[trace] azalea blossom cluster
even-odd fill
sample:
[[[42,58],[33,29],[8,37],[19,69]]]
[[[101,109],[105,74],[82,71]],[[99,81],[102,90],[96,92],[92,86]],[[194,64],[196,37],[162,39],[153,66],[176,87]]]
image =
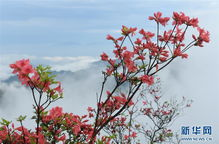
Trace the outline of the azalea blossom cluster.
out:
[[[39,143],[40,144],[45,144],[45,140],[44,135],[43,136],[40,132],[37,136],[35,132],[32,132],[26,128],[22,126],[17,127],[15,128],[14,124],[9,122],[3,119],[3,122],[0,123],[3,125],[0,130],[0,143],[5,144],[23,144],[21,143],[29,144],[34,143],[37,138]]]
[[[154,33],[144,29],[139,29],[131,27],[122,26],[121,35],[117,38],[107,34],[106,39],[112,41],[114,45],[113,55],[111,58],[110,54],[102,53],[101,60],[107,63],[107,68],[103,72],[103,82],[101,86],[100,91],[97,95],[97,108],[88,107],[88,114],[80,116],[70,113],[64,113],[61,107],[55,107],[48,111],[46,110],[51,103],[63,97],[63,90],[60,82],[55,80],[55,75],[52,74],[50,67],[40,65],[34,68],[28,59],[19,60],[9,66],[13,69],[13,73],[17,75],[22,84],[30,88],[31,90],[34,102],[34,115],[32,118],[36,123],[36,131],[25,128],[22,123],[25,117],[18,117],[21,126],[15,128],[14,124],[2,118],[0,130],[0,142],[4,144],[23,144],[72,143],[82,144],[86,143],[90,144],[130,143],[140,144],[138,136],[143,134],[151,143],[159,143],[173,137],[173,132],[167,127],[174,118],[178,116],[177,111],[182,108],[167,101],[163,103],[160,101],[161,97],[157,92],[161,91],[153,86],[159,82],[159,78],[155,78],[155,75],[178,57],[184,58],[188,58],[187,50],[194,46],[203,47],[204,43],[210,42],[209,36],[209,32],[199,27],[198,18],[191,18],[183,13],[173,12],[172,17],[163,17],[161,12],[158,12],[148,18],[151,21],[155,22],[157,31]],[[135,119],[139,115],[148,118],[153,122],[154,129],[147,129]],[[189,28],[197,30],[197,34],[192,34],[190,37],[185,34]],[[152,98],[152,100],[148,100],[148,96],[143,89],[145,87],[149,88],[147,90]],[[167,28],[168,24],[172,25],[172,29],[167,29],[162,32],[160,26]],[[187,44],[185,38],[190,38],[192,41]],[[111,88],[106,87],[110,82]],[[125,46],[126,41],[131,43]],[[143,103],[139,109],[139,103]],[[189,102],[186,106],[190,106]]]
[[[41,118],[41,113],[53,102],[61,98],[63,98],[63,90],[60,82],[55,80],[55,75],[53,75],[50,69],[52,69],[51,68],[47,66],[45,67],[41,65],[40,65],[35,68],[30,64],[30,60],[28,59],[24,59],[17,61],[9,66],[13,69],[12,73],[17,74],[18,77],[22,84],[23,84],[27,86],[31,89],[34,102],[35,116],[32,118],[36,119],[36,135],[37,135],[36,139],[36,143],[39,143],[40,139],[39,140],[40,130],[40,125],[42,117]]]
[[[18,61],[17,60],[14,64],[10,64],[10,66],[13,70],[13,72],[11,73],[17,74],[18,77],[22,84],[29,86],[36,89],[41,90],[44,92],[48,93],[51,97],[55,95],[57,97],[62,95],[63,91],[61,87],[61,83],[56,81],[55,82],[52,75],[52,77],[50,76],[51,72],[46,72],[50,69],[49,67],[45,67],[45,68],[42,66],[41,65],[36,68],[35,68],[30,64],[30,60],[28,59],[23,59]],[[58,86],[54,88],[52,88],[53,83],[54,84],[58,84]]]
[[[61,107],[54,107],[56,108],[52,108],[49,112],[49,114],[42,115],[42,121],[41,126],[43,133],[47,140],[50,140],[50,143],[56,143],[61,141],[64,143],[74,142],[77,143],[83,143],[88,142],[91,135],[93,129],[91,124],[88,124],[89,120],[87,115],[80,116],[72,114],[73,113],[64,113]]]
[[[92,133],[92,125],[87,123],[90,120],[86,119],[88,115],[81,116],[75,115],[71,113],[64,113],[61,107],[53,107],[49,112],[45,111],[41,113],[41,121],[38,134],[36,134],[36,132],[29,130],[23,126],[15,127],[14,124],[4,120],[0,123],[4,126],[2,126],[0,132],[0,142],[2,143],[21,144],[26,143],[24,144],[29,144],[36,143],[36,139],[38,139],[38,143],[41,144],[49,144],[54,143],[54,144],[59,142],[66,143],[72,142],[79,143],[84,143],[88,141]]]
[[[191,18],[187,16],[182,12],[178,13],[174,11],[172,18],[172,22],[173,28],[165,30],[161,33],[160,26],[167,26],[171,18],[169,17],[162,17],[162,12],[158,12],[153,14],[155,15],[148,18],[148,19],[156,22],[157,26],[157,33],[150,32],[144,29],[137,30],[137,28],[122,26],[121,33],[122,31],[122,36],[118,38],[115,38],[111,35],[107,35],[107,40],[111,40],[115,45],[115,49],[113,52],[115,56],[115,59],[111,58],[105,53],[101,54],[101,59],[108,62],[109,66],[106,71],[107,75],[116,74],[115,71],[120,78],[127,79],[127,73],[134,73],[144,71],[144,81],[145,82],[150,85],[153,81],[151,77],[145,77],[155,73],[164,67],[167,63],[171,61],[177,57],[187,58],[189,56],[185,52],[193,46],[197,46],[202,47],[204,43],[208,43],[210,41],[209,36],[209,32],[199,27],[198,22],[198,18]],[[189,28],[197,29],[198,35],[192,34],[191,37],[194,40],[187,44],[185,42],[185,36],[188,29]],[[131,49],[124,45],[124,40],[128,40],[132,45]],[[141,36],[132,41],[131,39],[137,32]],[[122,73],[118,73],[119,67],[122,69]],[[137,78],[141,80],[141,76]],[[146,78],[149,81],[145,81]],[[114,60],[117,59],[117,61]]]
[[[102,108],[101,113],[101,118],[105,118],[106,119],[109,115],[110,117],[110,113],[114,112],[114,111],[119,109],[128,101],[125,95],[126,94],[121,93],[121,95],[117,96],[112,96],[111,98],[110,94],[111,95],[109,91],[107,91],[108,97],[110,97],[110,99],[105,103],[101,102],[98,107],[101,107]],[[133,105],[134,104],[133,101],[130,101],[128,104],[129,107]]]
[[[192,101],[184,99],[180,102],[175,101],[177,100],[162,101],[162,96],[163,94],[161,88],[161,83],[159,78],[153,85],[140,90],[140,95],[138,95],[133,104],[125,110],[117,117],[110,121],[103,129],[111,138],[111,143],[133,143],[140,144],[141,142],[145,143],[147,141],[150,143],[159,143],[166,142],[173,143],[177,142],[177,135],[169,127],[172,123],[177,117],[181,111],[190,106]]]
[[[30,60],[28,59],[25,60],[25,59],[17,61],[16,60],[15,64],[10,64],[10,66],[13,70],[13,72],[11,73],[17,74],[19,79],[23,85],[24,84],[29,85],[30,82],[31,84],[31,78],[34,79],[32,80],[37,80],[35,79],[39,78],[39,76],[35,69],[34,69],[30,63]],[[29,76],[31,76],[29,75],[33,74],[33,76],[30,78]]]
[[[107,35],[106,39],[112,41],[114,45],[115,49],[113,51],[113,58],[109,54],[103,53],[100,55],[102,60],[108,63],[107,69],[103,72],[104,76],[104,80],[101,91],[99,97],[97,107],[96,118],[93,137],[95,137],[101,130],[105,126],[111,121],[127,109],[131,105],[129,105],[133,98],[143,85],[149,86],[153,85],[156,81],[154,75],[161,70],[171,63],[176,57],[187,58],[188,54],[184,53],[193,46],[197,46],[202,47],[204,43],[209,43],[209,32],[199,27],[197,18],[191,18],[187,16],[182,12],[178,13],[173,11],[172,22],[170,22],[171,18],[169,17],[162,17],[162,12],[158,12],[151,16],[147,19],[156,22],[157,32],[155,33],[142,29],[138,30],[137,28],[133,27],[122,26],[121,32],[121,36],[117,38],[110,35]],[[115,109],[110,109],[111,111],[107,113],[108,109],[116,105],[115,100],[112,104],[114,97],[118,95],[117,92],[120,88],[128,83],[128,89],[126,93],[124,92],[122,97],[116,97],[120,99],[120,105]],[[193,40],[187,44],[185,39],[186,33],[189,28],[197,30],[198,35],[192,35],[189,37]],[[115,81],[115,87],[110,90],[105,90],[105,85],[109,77],[113,77]],[[161,33],[160,27],[163,26],[165,28],[169,23],[173,24],[172,25],[172,29],[168,30],[169,29],[165,30]],[[163,110],[162,113],[166,115],[171,114],[171,111]],[[130,42],[130,45],[126,45],[125,41]],[[139,37],[135,38],[134,36],[138,33]],[[105,97],[103,93],[107,93]],[[149,113],[150,111],[148,108],[147,110]],[[105,115],[103,116],[103,112]]]

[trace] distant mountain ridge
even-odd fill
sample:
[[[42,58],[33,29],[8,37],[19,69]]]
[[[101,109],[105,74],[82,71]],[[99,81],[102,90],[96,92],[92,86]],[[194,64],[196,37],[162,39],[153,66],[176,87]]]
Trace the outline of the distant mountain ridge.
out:
[[[73,72],[69,70],[53,71],[51,72],[56,75],[58,80],[61,80],[66,77],[70,78],[69,77],[75,80],[79,80],[84,78],[89,77],[89,76],[91,73],[91,71],[97,73],[99,72],[101,75],[101,72],[104,68],[106,65],[106,63],[102,61],[96,61],[98,62],[94,62],[90,63],[88,67],[84,69],[83,69]],[[4,83],[8,84],[18,81],[18,79],[16,75],[12,75],[14,76],[11,76],[5,80],[1,81]]]

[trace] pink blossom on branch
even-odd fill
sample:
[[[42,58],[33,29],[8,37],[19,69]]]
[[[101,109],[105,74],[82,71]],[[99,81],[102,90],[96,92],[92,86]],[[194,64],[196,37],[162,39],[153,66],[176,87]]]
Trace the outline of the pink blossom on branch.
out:
[[[122,31],[122,35],[127,36],[130,34],[133,36],[134,34],[135,36],[135,30],[136,32],[137,28],[133,28],[131,27],[129,28],[123,25],[121,31]]]
[[[146,75],[144,75],[139,78],[143,81],[141,82],[148,84],[149,86],[153,84],[154,84],[154,77],[152,76]]]
[[[167,22],[171,19],[168,17],[162,17],[161,18],[162,14],[161,12],[156,12],[158,13],[154,13],[154,16],[149,16],[148,20],[149,19],[150,20],[154,20],[158,23],[159,23],[164,26],[166,26]]]
[[[157,73],[168,65],[174,60],[179,57],[183,58],[187,58],[188,54],[184,52],[194,46],[199,46],[201,47],[203,43],[209,43],[209,33],[204,30],[200,29],[198,23],[199,22],[197,18],[191,18],[187,16],[182,12],[178,13],[173,11],[172,19],[169,17],[162,17],[162,12],[158,12],[153,15],[149,17],[149,20],[153,20],[162,25],[166,26],[169,21],[172,20],[172,29],[168,29],[163,32],[160,29],[159,25],[156,26],[157,30],[156,34],[152,32],[142,29],[138,32],[142,37],[137,37],[135,41],[132,41],[132,36],[136,33],[137,28],[122,26],[121,32],[124,37],[120,43],[118,40],[116,40],[120,38],[112,38],[112,36],[107,35],[107,39],[113,41],[115,49],[113,50],[114,56],[110,58],[108,57],[106,58],[102,53],[101,59],[108,62],[109,64],[105,72],[102,72],[107,75],[105,75],[104,84],[109,76],[114,78],[116,85],[113,91],[112,90],[105,100],[103,97],[103,92],[101,92],[96,115],[95,128],[92,137],[91,142],[93,142],[93,138],[111,121],[118,116],[128,107],[128,102],[132,100],[132,99],[141,87],[146,84],[146,86],[151,86],[155,83],[154,76]],[[115,97],[115,91],[125,82],[129,83],[129,89],[134,91],[129,91],[127,97],[121,97],[117,95]],[[187,32],[189,28],[197,30],[199,32],[199,36],[192,36],[194,40],[186,44],[185,38]],[[153,112],[152,109],[147,109],[148,114],[156,115],[160,114],[167,115],[172,112],[166,110]],[[121,81],[121,74],[126,79]],[[155,98],[158,103],[159,97],[156,96]],[[127,40],[131,45],[126,45]],[[117,103],[119,99],[122,103]]]

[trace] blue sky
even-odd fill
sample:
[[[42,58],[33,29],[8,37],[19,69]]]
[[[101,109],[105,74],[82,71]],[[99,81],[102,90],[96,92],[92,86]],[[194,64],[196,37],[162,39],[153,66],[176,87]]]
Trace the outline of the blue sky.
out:
[[[111,42],[105,40],[105,36],[108,34],[116,35],[121,26],[122,25],[143,27],[147,29],[153,29],[152,25],[146,22],[147,17],[157,11],[161,11],[167,16],[171,15],[173,11],[184,11],[190,14],[191,16],[196,15],[191,12],[195,10],[208,10],[209,7],[213,5],[218,5],[217,1],[185,0],[168,0],[166,1],[160,0],[94,0],[0,0],[0,54],[22,54],[34,56],[97,56],[104,51],[111,51],[112,46]]]

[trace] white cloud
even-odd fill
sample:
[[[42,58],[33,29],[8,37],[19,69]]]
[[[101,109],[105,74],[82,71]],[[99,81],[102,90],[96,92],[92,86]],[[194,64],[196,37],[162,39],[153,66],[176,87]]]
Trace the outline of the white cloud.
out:
[[[100,67],[96,68],[86,68],[90,63],[96,61],[96,59],[91,57],[83,57],[43,57],[33,58],[33,62],[41,61],[45,64],[52,62],[51,65],[53,64],[59,70],[70,70],[74,71],[84,69],[84,71],[77,72],[59,75],[58,74],[57,79],[61,81],[64,89],[64,99],[62,99],[51,105],[53,106],[57,105],[63,107],[64,111],[71,112],[82,115],[86,113],[87,106],[95,106],[96,98],[96,92],[98,92],[102,79]],[[25,126],[30,127],[28,128],[33,128],[33,120],[31,123],[30,118],[33,114],[32,105],[33,102],[30,90],[27,89],[18,82],[14,82],[7,84],[0,82],[0,91],[3,92],[3,95],[0,95],[0,115],[5,118],[14,122],[16,118],[20,115],[28,115]],[[10,55],[6,58],[8,59],[7,63],[9,63]]]
[[[0,80],[4,80],[8,78],[8,77],[12,75],[11,72],[12,71],[9,66],[11,64],[18,60],[23,59],[30,59],[32,64],[36,65],[41,64],[46,65],[50,65],[52,68],[52,70],[59,71],[63,70],[75,72],[76,71],[88,68],[91,63],[94,62],[98,61],[98,58],[86,56],[70,57],[62,57],[58,56],[54,57],[40,57],[25,55],[17,55],[13,54],[15,55],[1,55],[0,64]]]
[[[43,57],[42,59],[51,61],[55,62],[68,61],[83,61],[84,60],[88,61],[92,61],[95,59],[93,57],[85,56],[71,57],[62,57],[56,56],[54,57]]]
[[[89,65],[93,62],[95,62],[99,60],[96,58],[85,56],[80,56],[78,57],[43,57],[44,60],[47,60],[53,62],[51,65],[53,70],[58,71],[64,70],[68,71],[72,71],[72,72],[84,69],[89,67]]]

